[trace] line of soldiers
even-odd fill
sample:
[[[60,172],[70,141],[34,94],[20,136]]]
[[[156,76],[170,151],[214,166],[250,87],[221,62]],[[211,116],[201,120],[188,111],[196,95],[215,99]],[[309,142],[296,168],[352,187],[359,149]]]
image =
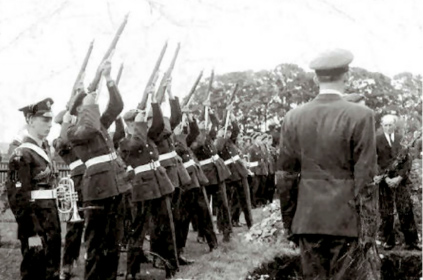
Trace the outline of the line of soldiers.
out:
[[[20,143],[13,143],[14,151],[10,158],[7,188],[10,205],[18,224],[18,237],[21,242],[22,257],[21,270],[22,279],[69,279],[72,275],[72,268],[79,256],[82,236],[85,228],[84,243],[86,251],[85,260],[85,279],[117,279],[120,250],[124,247],[127,251],[127,279],[134,279],[139,272],[141,263],[146,261],[146,251],[163,263],[167,278],[174,276],[180,266],[193,263],[183,256],[190,224],[196,215],[199,233],[206,239],[210,252],[218,247],[218,243],[210,205],[211,198],[217,207],[217,225],[223,236],[222,242],[230,242],[233,223],[238,227],[241,210],[244,214],[248,229],[252,226],[251,201],[254,207],[272,200],[274,191],[273,180],[274,173],[275,149],[271,144],[272,138],[267,134],[255,134],[249,139],[239,137],[241,131],[235,118],[232,114],[230,126],[225,129],[214,112],[210,110],[210,124],[205,120],[198,120],[186,107],[182,110],[178,98],[173,96],[169,79],[166,86],[171,110],[170,119],[163,116],[153,84],[147,90],[152,102],[145,110],[132,109],[121,116],[124,105],[117,85],[110,75],[111,65],[109,61],[104,61],[98,70],[107,82],[109,102],[104,112],[100,113],[95,92],[86,92],[83,87],[79,88],[68,109],[63,111],[55,117],[54,121],[62,126],[60,134],[53,142],[55,150],[69,166],[71,178],[78,196],[77,206],[85,222],[67,222],[62,270],[60,266],[61,244],[61,234],[58,208],[56,204],[59,194],[56,188],[58,178],[46,139],[52,125],[51,107],[53,100],[49,98],[32,105],[22,108],[27,124],[27,134]],[[150,251],[144,250],[143,246],[146,235],[150,235]],[[246,150],[240,150],[239,140],[253,142],[249,145],[242,145]],[[112,135],[107,131],[114,122],[117,130]],[[248,154],[247,160],[243,160],[243,154]],[[75,194],[64,194],[69,197]]]

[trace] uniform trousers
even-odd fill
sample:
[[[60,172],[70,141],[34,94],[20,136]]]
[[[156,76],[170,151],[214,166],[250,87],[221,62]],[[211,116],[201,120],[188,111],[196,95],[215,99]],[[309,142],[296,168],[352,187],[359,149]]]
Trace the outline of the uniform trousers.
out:
[[[72,265],[74,261],[77,261],[79,257],[82,238],[83,231],[84,227],[84,222],[83,221],[79,222],[67,222],[63,257],[63,266]],[[77,206],[79,210],[83,206],[82,199],[82,194],[81,190],[77,190],[79,201],[78,199]],[[81,185],[82,175],[78,176],[73,176],[72,179],[75,186]],[[82,212],[77,212],[83,220],[84,216]]]
[[[99,200],[84,202],[84,207],[94,207],[91,209],[87,209],[84,214],[86,223],[85,236],[85,242],[87,257],[85,268],[85,280],[97,280],[116,279],[118,266],[119,254],[119,244],[123,230],[122,199],[122,194],[116,196]]]
[[[166,260],[172,265],[175,270],[179,267],[177,254],[176,247],[176,236],[172,235],[176,233],[171,230],[175,231],[171,202],[172,198],[172,194],[169,194],[157,199],[154,199],[149,202],[151,206],[147,206],[147,211],[150,211],[152,219],[151,230],[150,228],[151,251],[159,255]]]
[[[232,190],[231,196],[231,202],[230,204],[232,221],[239,222],[240,210],[244,213],[244,217],[249,228],[252,226],[252,219],[250,211],[248,211],[247,197],[244,189],[249,188],[247,177],[242,179],[243,180],[234,181],[227,183],[227,187]]]
[[[206,190],[210,202],[210,198],[212,195],[218,209],[216,215],[222,217],[218,219],[218,226],[223,233],[225,239],[229,238],[230,234],[232,231],[232,227],[229,207],[226,192],[226,186],[225,182],[222,182],[218,184],[210,185],[206,186]]]
[[[123,199],[122,197],[123,203],[122,207],[123,213],[123,227],[122,238],[120,241],[121,246],[126,246],[128,242],[132,229],[132,222],[134,218],[134,212],[132,200],[132,190],[130,190],[123,194]]]
[[[303,279],[308,280],[338,280],[353,279],[358,280],[363,279],[365,273],[359,269],[359,264],[361,260],[358,256],[359,251],[358,244],[358,238],[324,235],[311,235],[298,235],[299,241]]]
[[[398,213],[401,229],[404,235],[405,243],[409,245],[418,242],[418,237],[416,225],[414,218],[411,197],[407,185],[405,184],[405,180],[395,189],[389,187],[384,180],[379,185],[379,204],[381,216],[381,231],[386,243],[390,245],[395,245],[394,217],[395,211],[394,206],[395,204]]]
[[[266,186],[265,199],[268,201],[266,202],[272,203],[273,201],[274,196],[276,188],[275,181],[275,174],[273,173],[267,176]]]
[[[256,206],[260,203],[265,203],[265,191],[267,180],[267,175],[256,175],[252,177],[251,196],[252,203],[253,207],[258,207]]]
[[[198,217],[198,225],[202,230],[203,235],[206,239],[210,249],[217,248],[217,239],[215,234],[213,230],[213,221],[212,221],[207,208],[208,206],[205,201],[204,196],[200,188],[193,188],[186,191],[180,192],[180,203],[179,212],[177,216],[175,216],[176,238],[177,242],[178,252],[182,252],[183,248],[185,248],[189,230],[189,226],[190,222],[193,218],[195,213]]]
[[[21,243],[21,252],[23,257],[20,268],[21,272],[21,276],[23,280],[36,280],[40,279],[53,280],[59,279],[60,269],[61,247],[61,233],[60,222],[57,209],[55,206],[46,208],[41,208],[34,206],[32,212],[38,224],[36,228],[34,226],[33,217],[24,210],[22,213],[18,213],[16,219],[18,226],[18,237]],[[28,242],[28,238],[36,234],[42,239],[42,248],[30,248]]]

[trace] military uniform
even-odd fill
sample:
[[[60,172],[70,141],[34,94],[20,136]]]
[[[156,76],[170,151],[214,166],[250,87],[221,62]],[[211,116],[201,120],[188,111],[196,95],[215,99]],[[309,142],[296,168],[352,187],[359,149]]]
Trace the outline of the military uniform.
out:
[[[39,279],[59,279],[61,250],[61,228],[53,189],[56,181],[53,171],[54,169],[49,147],[46,141],[37,140],[29,135],[23,138],[21,145],[14,150],[10,159],[7,184],[8,197],[11,210],[15,216],[18,227],[18,238],[21,243],[22,262],[20,267],[22,280]],[[34,116],[52,117],[50,105],[54,102],[49,98],[36,104],[21,109],[27,118]],[[30,247],[30,240],[36,236],[40,237],[42,243],[41,248]]]
[[[122,194],[128,191],[131,187],[124,179],[125,168],[117,159],[112,139],[108,135],[107,130],[123,109],[123,103],[119,92],[113,81],[109,81],[107,85],[110,96],[109,105],[101,116],[98,105],[81,105],[76,125],[72,125],[68,128],[67,135],[77,156],[83,161],[87,168],[82,180],[82,192],[84,201],[86,226],[85,233],[85,242],[87,253],[85,272],[85,279],[116,279],[119,255],[119,242],[122,238],[115,233],[121,233],[123,225],[122,212]],[[70,111],[74,114],[78,105],[82,103],[84,93],[77,95]]]
[[[127,263],[127,267],[128,273],[134,276],[139,270],[142,254],[142,246],[147,225],[150,218],[154,219],[153,227],[151,230],[151,250],[170,262],[173,271],[178,268],[176,252],[172,230],[173,224],[172,212],[170,208],[170,198],[175,188],[168,176],[166,170],[159,162],[159,154],[158,149],[155,143],[159,138],[163,132],[164,126],[163,118],[160,107],[157,103],[152,103],[153,117],[152,124],[149,129],[146,122],[135,122],[135,128],[134,135],[130,135],[120,142],[120,147],[122,156],[128,166],[136,174],[132,182],[133,188],[132,199],[134,206],[135,216],[132,225],[132,233],[129,239],[129,245]],[[167,271],[169,277],[171,272]]]
[[[268,164],[267,160],[266,155],[267,150],[263,147],[261,143],[259,144],[256,143],[251,146],[250,151],[250,170],[255,174],[252,178],[251,189],[252,204],[254,207],[258,206],[260,202],[264,204],[264,190],[266,185],[268,173]],[[255,135],[255,138],[259,137],[259,135]]]
[[[376,158],[375,133],[373,112],[367,107],[347,102],[337,90],[327,89],[334,84],[328,83],[325,89],[320,91],[319,95],[313,100],[288,112],[284,119],[282,126],[280,154],[277,167],[279,173],[277,182],[280,193],[282,218],[286,229],[291,234],[290,238],[300,245],[302,270],[304,279],[368,279],[366,275],[360,272],[357,255],[359,251],[359,210],[362,200],[360,193],[375,176]],[[341,50],[335,50],[323,54],[311,63],[311,68],[315,69],[319,79],[331,81],[331,77],[342,78],[342,74],[348,71],[348,65],[352,60],[352,53]]]
[[[204,236],[206,239],[210,249],[212,250],[217,247],[217,239],[213,229],[213,222],[208,214],[208,206],[201,188],[208,184],[208,180],[193,152],[189,147],[195,140],[200,133],[198,126],[195,120],[189,123],[189,134],[174,135],[176,151],[181,158],[191,178],[191,182],[188,185],[182,186],[183,190],[181,193],[179,212],[175,220],[179,229],[177,233],[178,252],[182,252],[183,248],[185,247],[189,229],[189,225],[195,214],[198,214],[198,219],[199,227],[203,229]]]
[[[218,125],[218,119],[212,114],[210,114],[210,118],[212,125],[211,132],[207,135],[205,131],[200,131],[200,135],[196,139],[190,147],[199,161],[201,167],[209,182],[206,188],[208,196],[214,195],[215,201],[222,213],[224,241],[229,241],[230,235],[232,231],[232,227],[229,215],[229,208],[226,193],[226,189],[225,180],[231,175],[230,171],[223,161],[216,152],[218,152],[214,144],[213,139],[216,138],[216,133]],[[199,229],[200,233],[203,229]]]
[[[244,215],[248,228],[251,228],[252,224],[251,203],[248,181],[247,182],[248,171],[242,162],[235,143],[239,134],[240,130],[236,121],[232,121],[232,132],[231,137],[227,139],[223,138],[217,139],[217,143],[216,145],[220,156],[228,167],[231,173],[230,177],[226,180],[228,189],[232,189],[234,193],[227,196],[230,197],[236,196]],[[233,215],[235,209],[231,210],[231,218]],[[232,203],[230,203],[230,207],[232,207]]]
[[[60,136],[54,140],[53,145],[56,151],[70,168],[70,177],[73,181],[75,190],[78,195],[78,200],[77,204],[78,208],[81,208],[83,199],[82,197],[81,182],[86,169],[82,161],[78,158],[73,150],[71,145],[67,138],[67,130],[70,124],[66,123],[62,124],[62,120],[56,118],[56,122],[62,125]],[[64,273],[69,273],[74,261],[77,261],[79,256],[83,231],[84,227],[84,223],[82,222],[67,222],[66,227],[65,245],[64,246],[63,261]],[[83,213],[80,213],[81,218],[83,218]]]

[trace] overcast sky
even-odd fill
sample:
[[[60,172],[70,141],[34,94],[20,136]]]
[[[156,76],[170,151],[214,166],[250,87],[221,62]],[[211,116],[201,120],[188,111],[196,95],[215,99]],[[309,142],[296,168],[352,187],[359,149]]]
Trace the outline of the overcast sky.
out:
[[[55,113],[64,108],[86,51],[91,40],[96,40],[84,83],[88,86],[101,59],[126,13],[130,12],[128,23],[113,58],[113,72],[115,76],[121,62],[126,64],[120,86],[125,103],[125,110],[132,108],[138,102],[164,41],[169,40],[168,51],[162,64],[162,70],[166,70],[177,43],[181,42],[181,50],[173,75],[173,88],[175,93],[181,97],[187,94],[199,71],[204,69],[207,76],[213,67],[217,73],[234,71],[270,69],[281,63],[296,63],[308,71],[308,63],[318,51],[328,48],[340,47],[350,49],[355,56],[352,66],[362,67],[372,71],[378,71],[390,76],[405,71],[421,74],[423,58],[422,1],[418,0],[257,0],[90,0],[18,0],[14,1],[0,0],[0,63],[2,106],[0,117],[0,142],[9,142],[24,123],[23,116],[16,109],[47,97],[52,97],[55,101],[53,108]],[[106,102],[107,93],[103,90],[101,106]],[[50,138],[57,136],[57,126],[52,132]]]

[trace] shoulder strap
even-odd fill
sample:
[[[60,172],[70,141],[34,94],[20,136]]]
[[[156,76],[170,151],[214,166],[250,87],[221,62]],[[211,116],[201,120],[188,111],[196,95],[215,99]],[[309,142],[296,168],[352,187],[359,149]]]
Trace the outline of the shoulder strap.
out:
[[[46,152],[38,146],[34,144],[26,142],[26,143],[21,144],[18,148],[27,148],[33,150],[35,152],[50,164],[52,164],[50,159]]]

